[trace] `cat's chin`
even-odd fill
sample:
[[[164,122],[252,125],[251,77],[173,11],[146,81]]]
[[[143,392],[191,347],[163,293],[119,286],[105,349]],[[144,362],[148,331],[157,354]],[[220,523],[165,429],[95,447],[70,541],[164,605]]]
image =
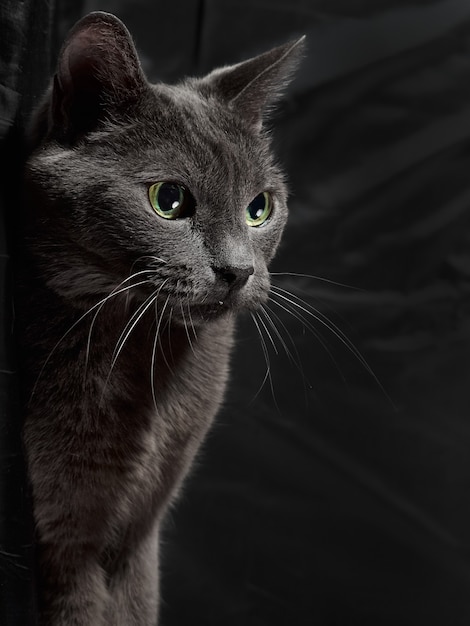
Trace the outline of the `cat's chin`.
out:
[[[213,303],[192,304],[188,309],[183,308],[180,314],[175,311],[173,315],[173,320],[182,325],[202,325],[226,317],[232,317],[246,310],[247,306],[238,306],[233,302],[218,301]]]
[[[186,313],[186,317],[181,316],[180,322],[184,324],[191,323],[199,325],[213,321],[229,315],[233,315],[237,313],[237,309],[233,305],[220,301],[215,303],[194,305],[190,306],[190,319]]]

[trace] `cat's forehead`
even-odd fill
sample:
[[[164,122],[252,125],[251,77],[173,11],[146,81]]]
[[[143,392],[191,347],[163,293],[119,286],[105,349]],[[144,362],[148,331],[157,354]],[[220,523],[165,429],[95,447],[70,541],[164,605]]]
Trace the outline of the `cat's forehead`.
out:
[[[266,185],[266,181],[274,178],[275,168],[268,136],[253,130],[224,104],[202,94],[188,84],[176,86],[158,85],[152,88],[153,98],[145,103],[145,112],[138,121],[131,141],[142,165],[148,170],[153,168],[166,172],[168,176],[181,174],[187,180],[194,184],[200,178],[212,177],[228,184],[235,180],[250,187]]]
[[[260,144],[264,143],[264,138],[255,132],[237,115],[225,104],[221,102],[216,98],[204,95],[188,81],[175,86],[161,85],[151,86],[154,96],[153,107],[150,105],[150,113],[153,117],[154,124],[165,132],[167,130],[179,133],[181,137],[185,136],[190,142],[192,138],[209,139],[225,143],[231,142],[234,149],[243,150],[246,145]]]

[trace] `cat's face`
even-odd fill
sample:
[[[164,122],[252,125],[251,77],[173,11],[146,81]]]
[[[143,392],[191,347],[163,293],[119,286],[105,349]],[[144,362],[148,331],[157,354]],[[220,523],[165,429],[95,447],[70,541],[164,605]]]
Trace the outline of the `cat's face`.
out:
[[[155,294],[160,305],[172,311],[176,320],[189,314],[196,323],[228,312],[257,307],[267,296],[270,287],[267,265],[276,250],[287,216],[286,193],[283,179],[271,156],[268,138],[261,125],[262,108],[287,68],[278,76],[283,55],[287,60],[288,48],[274,58],[267,55],[177,86],[149,85],[143,77],[130,37],[120,22],[102,13],[81,21],[64,46],[55,85],[39,117],[39,145],[27,164],[27,178],[40,205],[28,208],[32,224],[40,231],[42,250],[49,246],[57,258],[47,275],[50,285],[67,297],[104,296],[117,289],[135,285],[128,294],[142,298]],[[109,59],[101,58],[103,40],[110,44]]]

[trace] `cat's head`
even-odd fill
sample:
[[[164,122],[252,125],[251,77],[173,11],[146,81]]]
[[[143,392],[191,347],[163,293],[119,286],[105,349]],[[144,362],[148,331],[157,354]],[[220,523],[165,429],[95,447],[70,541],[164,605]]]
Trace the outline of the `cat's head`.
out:
[[[266,299],[270,285],[267,266],[277,248],[287,215],[285,183],[270,151],[269,136],[263,125],[263,115],[287,82],[303,48],[302,40],[287,44],[245,62],[213,71],[203,78],[187,80],[175,86],[149,84],[143,74],[134,45],[126,28],[115,16],[94,12],[79,22],[70,33],[61,51],[56,75],[34,123],[34,148],[26,166],[27,198],[26,213],[34,251],[50,286],[68,298],[82,299],[103,297],[117,288],[139,283],[129,294],[154,294],[176,312],[189,306],[194,319],[206,319],[227,311],[253,308]]]

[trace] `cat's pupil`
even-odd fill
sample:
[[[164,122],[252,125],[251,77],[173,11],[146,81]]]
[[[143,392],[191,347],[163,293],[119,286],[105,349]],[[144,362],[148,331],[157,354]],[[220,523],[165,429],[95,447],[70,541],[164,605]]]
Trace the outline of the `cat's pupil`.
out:
[[[158,194],[158,203],[161,210],[165,212],[173,211],[177,209],[181,204],[183,199],[183,192],[180,186],[175,184],[167,183],[163,183],[160,188]]]
[[[248,225],[254,227],[263,225],[270,216],[272,209],[272,200],[270,195],[267,191],[257,195],[248,206],[246,210],[246,221]]]
[[[255,220],[261,217],[265,209],[266,201],[263,194],[260,194],[253,200],[249,207],[250,217]]]
[[[161,181],[150,186],[148,191],[150,203],[157,214],[166,219],[174,220],[174,219],[189,217],[195,212],[195,200],[189,191],[183,186],[176,183]]]

